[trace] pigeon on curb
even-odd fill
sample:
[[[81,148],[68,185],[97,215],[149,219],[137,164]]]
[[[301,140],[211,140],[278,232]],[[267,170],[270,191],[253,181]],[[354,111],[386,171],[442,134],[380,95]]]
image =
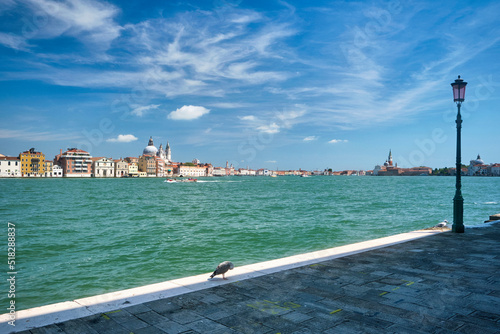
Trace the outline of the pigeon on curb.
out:
[[[225,273],[234,268],[234,266],[232,262],[228,261],[223,261],[225,262],[220,263],[215,270],[211,275],[209,279],[212,279],[214,276],[222,274],[222,278],[225,280],[227,280],[227,278],[225,278]]]

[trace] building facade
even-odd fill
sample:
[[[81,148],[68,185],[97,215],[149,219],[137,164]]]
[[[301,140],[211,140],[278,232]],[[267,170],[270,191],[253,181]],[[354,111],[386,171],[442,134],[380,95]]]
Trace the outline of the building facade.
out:
[[[54,164],[58,165],[62,168],[64,177],[91,177],[92,173],[92,156],[88,152],[75,148],[70,148],[63,153],[61,149],[59,156],[58,154],[54,160]]]
[[[129,173],[129,163],[122,159],[118,160],[114,160],[115,165],[115,177],[127,177]]]
[[[11,157],[1,156],[0,159],[0,177],[21,177],[21,164],[19,158],[15,157]]]
[[[143,155],[139,157],[138,168],[140,173],[146,173],[147,177],[152,177],[156,176],[156,157],[152,155]]]
[[[193,165],[195,166],[189,165],[182,165],[182,164],[178,166],[178,170],[176,174],[180,176],[189,177],[202,177],[207,176],[207,167],[203,166]]]
[[[111,159],[104,157],[97,157],[91,159],[92,161],[92,176],[95,177],[114,177],[115,175],[115,162]]]
[[[36,177],[45,176],[45,155],[41,152],[36,152],[34,148],[32,148],[24,152],[19,155],[19,159],[21,164],[21,175],[29,177]]]
[[[45,162],[45,172],[44,176],[47,177],[52,177],[53,175],[53,161],[47,160]]]
[[[52,170],[52,177],[62,177],[63,175],[63,170],[61,166],[57,165],[53,165]]]
[[[131,177],[138,177],[139,175],[138,164],[135,162],[130,162],[132,163],[128,163],[128,176]]]

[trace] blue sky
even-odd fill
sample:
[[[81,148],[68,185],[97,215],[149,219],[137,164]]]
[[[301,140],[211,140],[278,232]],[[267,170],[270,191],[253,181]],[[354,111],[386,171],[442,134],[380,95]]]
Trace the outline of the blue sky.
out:
[[[467,163],[479,153],[486,163],[500,162],[500,146],[498,142],[500,79],[500,23],[498,19],[500,4],[496,1],[259,1],[235,0],[190,1],[0,0],[0,153],[13,156],[32,147],[52,158],[62,149],[77,147],[87,150],[94,156],[123,157],[140,155],[151,135],[157,147],[169,141],[174,161],[190,161],[195,158],[221,167],[227,160],[237,167],[281,169],[369,169],[384,162],[390,148],[397,163],[403,167],[419,166],[442,167],[455,165],[456,111],[450,84],[460,75],[468,84],[463,106],[462,161]]]

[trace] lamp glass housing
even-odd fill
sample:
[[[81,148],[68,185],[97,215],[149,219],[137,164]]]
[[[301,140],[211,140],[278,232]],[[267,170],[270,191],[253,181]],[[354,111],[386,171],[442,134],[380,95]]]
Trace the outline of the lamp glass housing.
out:
[[[467,82],[464,82],[458,75],[458,79],[456,79],[454,83],[451,84],[453,91],[454,102],[462,102],[464,101],[465,93]]]

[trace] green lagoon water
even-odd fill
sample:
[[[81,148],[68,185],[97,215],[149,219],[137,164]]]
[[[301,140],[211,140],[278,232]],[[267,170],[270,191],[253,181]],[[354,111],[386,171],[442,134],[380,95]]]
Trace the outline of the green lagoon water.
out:
[[[206,178],[197,183],[165,183],[163,179],[0,179],[0,213],[4,238],[1,257],[3,278],[0,287],[0,305],[8,305],[7,222],[16,224],[16,304],[18,310],[150,284],[212,271],[219,262],[230,260],[239,266],[430,227],[445,219],[451,221],[455,181],[454,177],[331,177],[321,176],[306,178],[288,177],[252,177]],[[491,215],[500,212],[500,178],[463,177],[464,217],[466,225],[479,225]]]

